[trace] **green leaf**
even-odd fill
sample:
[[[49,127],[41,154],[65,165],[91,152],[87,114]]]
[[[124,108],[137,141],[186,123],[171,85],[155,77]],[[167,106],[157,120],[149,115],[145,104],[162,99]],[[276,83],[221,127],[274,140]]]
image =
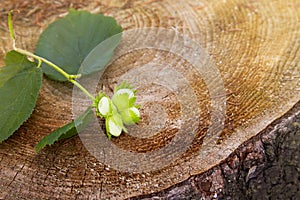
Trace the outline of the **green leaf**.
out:
[[[82,63],[87,56],[98,44],[111,37],[112,39],[97,47],[85,62],[82,68],[81,72],[84,75],[89,74],[95,71],[100,70],[107,64],[111,57],[114,49],[119,42],[120,41],[122,29],[112,17],[104,16],[100,14],[94,14],[84,11],[71,10],[67,16],[52,23],[48,27],[40,36],[35,52],[36,54],[45,58],[51,61],[70,74],[77,74]],[[60,81],[66,81],[65,77],[60,74],[51,68],[46,64],[42,63],[42,67],[43,71],[49,78]]]
[[[5,59],[4,57],[5,64],[6,62],[6,67],[4,67],[0,68],[0,86],[1,88],[4,84],[18,73],[23,70],[27,68],[31,68],[32,67],[30,63],[28,63],[28,61],[26,57],[19,53],[15,51],[11,51],[7,53]]]
[[[124,89],[129,89],[133,91],[134,93],[137,91],[133,90],[134,87],[130,85],[130,84],[125,81],[123,81],[120,85],[116,86],[115,85],[114,92],[115,93],[117,93],[119,90]]]
[[[47,145],[51,145],[55,142],[59,140],[66,139],[72,137],[76,135],[88,126],[92,120],[94,116],[92,108],[94,107],[90,106],[86,111],[73,121],[70,123],[60,128],[41,139],[35,148],[37,152],[38,152]]]
[[[120,112],[122,119],[123,123],[126,125],[132,125],[138,122],[139,122],[140,118],[140,114],[138,109],[136,107],[133,107],[129,108],[121,112]]]
[[[13,50],[9,52],[5,55],[4,61],[6,65],[15,64],[19,64],[17,63],[21,64],[26,60],[28,59],[24,56],[24,55],[17,52]],[[26,67],[26,65],[20,65],[20,67]]]
[[[0,142],[4,141],[10,136],[28,119],[32,112],[35,106],[39,90],[41,86],[42,82],[42,74],[41,69],[37,68],[37,64],[29,61],[26,57],[12,51],[7,54],[5,61],[7,65],[0,70],[0,138]]]
[[[110,37],[96,46],[86,57],[82,63],[80,68],[78,74],[85,75],[86,75],[102,70],[111,59],[113,55],[115,47],[116,48],[117,47],[121,40],[121,33],[115,35]]]

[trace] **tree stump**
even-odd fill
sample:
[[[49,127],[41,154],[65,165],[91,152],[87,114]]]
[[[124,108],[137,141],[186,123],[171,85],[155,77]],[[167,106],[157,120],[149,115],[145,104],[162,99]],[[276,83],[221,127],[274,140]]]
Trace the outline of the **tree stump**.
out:
[[[108,90],[128,71],[137,69],[154,61],[160,66],[167,65],[181,73],[195,96],[196,104],[191,104],[201,111],[196,117],[198,124],[192,127],[196,130],[193,140],[183,153],[174,158],[173,162],[158,169],[139,172],[121,170],[108,164],[109,158],[105,158],[105,163],[93,156],[78,136],[55,144],[38,153],[33,150],[35,145],[42,137],[73,119],[72,110],[73,86],[67,83],[59,83],[44,77],[43,84],[34,113],[11,138],[0,144],[0,199],[197,199],[204,198],[211,199],[268,198],[277,197],[296,199],[299,194],[299,145],[300,55],[299,49],[300,43],[300,3],[295,0],[261,1],[249,0],[177,1],[173,0],[111,1],[84,1],[78,0],[72,3],[65,1],[29,1],[25,0],[0,3],[2,9],[1,20],[5,23],[7,11],[18,8],[20,12],[16,20],[17,46],[33,51],[39,35],[51,22],[67,12],[69,7],[81,8],[96,13],[102,13],[115,17],[125,31],[144,28],[163,28],[187,37],[201,46],[207,53],[219,72],[225,94],[211,96],[220,85],[213,81],[207,83],[202,74],[195,71],[195,66],[176,54],[170,54],[162,49],[138,49],[132,52],[128,52],[115,60],[105,71],[102,81]],[[143,154],[163,148],[169,144],[179,131],[189,134],[189,129],[181,130],[181,118],[184,112],[178,93],[161,86],[149,85],[141,89],[140,98],[149,97],[145,106],[143,123],[149,123],[146,118],[151,116],[151,106],[159,105],[165,112],[163,115],[165,128],[158,130],[150,137],[140,138],[126,134],[112,140],[112,144],[126,151],[120,155],[120,159],[132,153]],[[11,47],[6,25],[1,23],[2,58]],[[218,118],[224,119],[221,132],[208,131]],[[214,102],[220,99],[226,103],[219,108],[222,115],[213,116]],[[145,67],[140,70],[143,75],[149,73],[154,69]],[[133,40],[143,42],[143,37],[138,37]],[[261,187],[256,181],[266,183]],[[286,183],[287,190],[281,190]],[[158,34],[157,40],[162,40]],[[278,172],[279,176],[272,178]]]

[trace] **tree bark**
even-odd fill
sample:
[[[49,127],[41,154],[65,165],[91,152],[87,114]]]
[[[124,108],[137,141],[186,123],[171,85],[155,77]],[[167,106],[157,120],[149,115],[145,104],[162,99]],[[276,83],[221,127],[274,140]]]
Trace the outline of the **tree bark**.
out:
[[[35,144],[43,137],[72,119],[73,88],[71,84],[54,82],[44,77],[43,84],[34,113],[11,138],[0,144],[0,199],[199,199],[252,199],[285,198],[297,199],[299,195],[299,149],[300,53],[299,49],[300,27],[300,5],[298,1],[215,0],[192,1],[159,0],[127,1],[79,1],[72,2],[32,1],[0,2],[4,10],[1,19],[5,23],[7,11],[18,8],[21,12],[15,20],[17,36],[17,46],[33,51],[40,32],[55,19],[66,13],[70,6],[108,15],[115,17],[125,31],[140,28],[164,28],[183,35],[194,41],[206,51],[220,73],[226,94],[210,96],[219,86],[215,81],[205,82],[203,74],[196,71],[192,63],[176,54],[170,54],[160,49],[139,49],[123,55],[114,61],[105,72],[101,83],[111,89],[122,76],[131,70],[138,70],[145,74],[155,70],[141,67],[155,61],[158,66],[170,66],[182,75],[195,96],[197,108],[201,111],[196,129],[195,138],[185,152],[174,158],[174,162],[157,170],[141,172],[122,171],[108,164],[109,158],[98,160],[80,138],[76,137],[55,144],[38,153],[34,151]],[[159,104],[165,112],[166,128],[158,131],[149,138],[143,139],[124,134],[119,138],[112,139],[112,144],[126,151],[120,154],[120,158],[126,158],[132,151],[141,154],[160,149],[169,144],[179,131],[183,105],[178,98],[180,91],[174,92],[165,87],[149,85],[142,89],[138,98],[149,100],[154,105]],[[208,134],[209,125],[216,123],[213,119],[213,101],[225,98],[226,107],[224,127],[221,133]],[[0,30],[2,46],[1,58],[11,47],[8,33],[4,24]],[[151,116],[151,103],[145,105],[144,116]],[[139,43],[151,38],[137,36],[130,40]],[[161,35],[157,35],[157,40],[163,42]],[[174,41],[176,35],[170,35]],[[144,124],[148,123],[145,117]]]

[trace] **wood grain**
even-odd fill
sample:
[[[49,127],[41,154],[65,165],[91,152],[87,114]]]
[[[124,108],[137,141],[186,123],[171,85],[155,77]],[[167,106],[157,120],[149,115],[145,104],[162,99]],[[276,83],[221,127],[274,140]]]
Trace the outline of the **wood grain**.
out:
[[[105,1],[89,3],[85,8],[94,12],[102,12],[115,17],[125,30],[149,27],[159,27],[175,30],[190,37],[206,49],[220,71],[227,95],[225,127],[218,140],[210,144],[203,145],[203,138],[207,137],[205,128],[210,122],[209,92],[202,78],[187,72],[186,77],[196,94],[199,108],[203,111],[197,136],[188,150],[170,165],[159,170],[142,173],[121,172],[100,162],[89,153],[78,137],[54,145],[38,154],[34,153],[34,146],[42,137],[71,120],[72,86],[51,81],[45,78],[43,87],[39,95],[37,106],[31,118],[8,140],[0,145],[0,199],[43,199],[47,198],[86,199],[122,199],[158,191],[185,180],[191,176],[205,171],[219,163],[241,144],[260,132],[272,122],[283,115],[300,100],[300,51],[300,5],[296,0],[258,1],[253,0],[169,1],[146,0],[142,1]],[[157,50],[140,50],[121,57],[105,70],[106,84],[112,86],[121,75],[128,70],[158,56],[161,63],[181,64],[178,70],[193,69],[189,63],[175,56],[167,57],[165,52]],[[164,146],[175,132],[162,132],[149,141],[134,139],[127,135],[113,141],[117,146],[134,151],[145,152]],[[33,50],[39,34],[50,22],[59,17],[57,13],[41,22],[39,26],[22,21],[17,23],[16,30],[19,34],[18,45],[29,50]],[[160,98],[159,103],[169,111],[168,119],[180,117],[176,105]],[[10,47],[7,31],[1,30],[2,57]],[[174,94],[154,86],[154,93],[164,92],[176,101]],[[143,89],[145,93],[152,87]]]

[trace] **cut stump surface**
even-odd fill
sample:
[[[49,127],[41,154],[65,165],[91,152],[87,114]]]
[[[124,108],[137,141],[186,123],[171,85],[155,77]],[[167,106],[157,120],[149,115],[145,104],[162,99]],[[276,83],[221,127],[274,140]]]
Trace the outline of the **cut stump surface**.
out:
[[[150,84],[140,88],[139,99],[144,103],[142,126],[151,124],[151,116],[161,117],[163,121],[161,129],[153,129],[151,136],[143,132],[138,138],[127,133],[111,141],[113,145],[124,150],[120,155],[120,160],[133,152],[139,155],[161,149],[172,142],[178,132],[183,131],[190,135],[190,129],[181,129],[197,118],[197,125],[192,124],[194,137],[186,151],[174,158],[174,162],[153,171],[137,172],[118,170],[116,166],[109,165],[109,158],[104,158],[104,162],[94,157],[78,137],[59,142],[37,154],[34,150],[35,145],[43,136],[72,120],[72,85],[55,82],[44,77],[43,84],[34,113],[26,123],[11,137],[0,145],[0,199],[123,199],[155,193],[171,187],[180,187],[183,181],[190,179],[197,180],[197,175],[213,168],[213,173],[224,173],[227,168],[222,166],[226,158],[245,142],[261,133],[273,122],[283,116],[300,101],[300,22],[300,3],[295,0],[261,1],[249,0],[177,1],[173,0],[111,1],[76,1],[72,3],[65,1],[38,1],[30,4],[26,1],[9,1],[0,3],[2,9],[0,31],[2,47],[1,58],[11,48],[8,31],[5,24],[7,12],[12,9],[19,9],[20,13],[16,19],[17,46],[33,51],[39,35],[51,22],[67,12],[69,7],[79,8],[115,17],[125,31],[144,28],[163,28],[185,36],[198,44],[205,50],[219,73],[224,89],[224,94],[211,96],[220,86],[219,82],[211,77],[209,82],[204,78],[206,71],[197,71],[192,63],[174,53],[169,53],[162,49],[138,49],[120,56],[106,69],[100,82],[109,90],[129,71],[136,70],[143,74],[152,73],[159,70],[166,66],[182,75],[186,84],[174,91],[171,86],[163,88],[164,84]],[[196,108],[192,114],[197,115],[189,120],[183,119],[185,112],[181,101],[190,89],[196,104],[188,104],[187,108]],[[209,131],[212,124],[223,117],[222,132]],[[211,190],[211,183],[202,182],[197,187],[201,191]],[[253,168],[246,178],[248,186],[252,187],[251,178],[258,170]],[[151,38],[146,36],[137,35],[134,41],[140,43]],[[161,73],[166,83],[177,79]],[[220,98],[226,103],[219,108],[213,107]],[[165,155],[158,155],[153,159],[157,161],[172,152],[167,151]],[[149,63],[155,64],[161,68],[146,68]],[[154,111],[157,106],[164,112],[156,115]],[[125,159],[124,163],[118,163],[123,170],[129,160]],[[51,8],[55,9],[45,15],[46,10]],[[157,41],[162,40],[161,35],[157,34]],[[175,41],[177,34],[169,36]],[[107,150],[99,149],[105,154]],[[198,116],[196,109],[201,110]]]

